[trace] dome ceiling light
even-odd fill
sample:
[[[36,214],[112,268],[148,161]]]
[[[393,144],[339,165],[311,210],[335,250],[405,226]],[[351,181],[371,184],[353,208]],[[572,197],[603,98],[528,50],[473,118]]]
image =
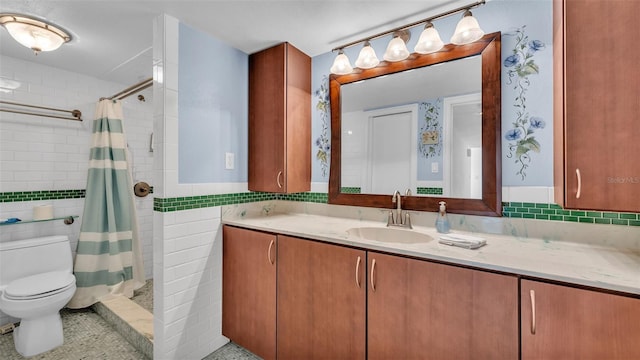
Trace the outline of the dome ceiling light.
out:
[[[56,25],[26,15],[14,14],[0,13],[0,23],[9,33],[15,40],[24,46],[34,51],[35,55],[42,51],[52,51],[57,49],[63,44],[70,41],[72,38],[70,34]]]

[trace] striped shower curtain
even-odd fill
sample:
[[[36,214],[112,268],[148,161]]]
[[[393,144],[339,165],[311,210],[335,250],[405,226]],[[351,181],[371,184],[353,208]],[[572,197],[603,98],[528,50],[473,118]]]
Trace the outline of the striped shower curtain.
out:
[[[116,295],[133,296],[133,291],[144,285],[144,274],[140,242],[138,236],[137,216],[133,195],[132,177],[130,172],[125,138],[121,103],[116,100],[101,100],[97,105],[95,119],[93,123],[92,141],[83,216],[74,267],[77,289],[67,307],[74,308],[83,308]]]

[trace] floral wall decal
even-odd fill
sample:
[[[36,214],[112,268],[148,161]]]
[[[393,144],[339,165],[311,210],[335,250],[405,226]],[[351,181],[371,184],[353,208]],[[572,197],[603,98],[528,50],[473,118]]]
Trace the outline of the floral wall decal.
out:
[[[526,26],[522,26],[510,35],[516,37],[516,42],[511,54],[504,60],[503,65],[507,70],[508,79],[505,84],[512,85],[516,95],[513,105],[516,111],[516,117],[512,124],[512,128],[505,131],[504,138],[509,141],[507,158],[513,159],[520,169],[516,173],[523,181],[527,175],[526,170],[532,161],[531,152],[539,153],[542,148],[535,136],[535,132],[544,128],[546,124],[543,118],[531,114],[527,109],[527,91],[531,83],[530,76],[539,74],[539,68],[533,59],[537,52],[545,49],[545,43],[539,40],[530,40],[525,31]]]
[[[328,175],[329,165],[330,143],[329,127],[330,115],[329,86],[329,78],[325,75],[322,79],[320,88],[316,89],[314,94],[318,99],[316,105],[316,109],[319,111],[321,120],[321,131],[320,136],[316,139],[315,144],[318,149],[316,155],[316,159],[320,162],[321,172],[321,176],[325,179]]]
[[[440,113],[442,105],[442,98],[438,98],[432,102],[421,102],[419,105],[420,109],[420,113],[424,113],[424,121],[420,128],[418,141],[419,151],[420,155],[425,158],[435,157],[440,155],[442,150],[442,136],[440,136],[442,129],[440,122]]]

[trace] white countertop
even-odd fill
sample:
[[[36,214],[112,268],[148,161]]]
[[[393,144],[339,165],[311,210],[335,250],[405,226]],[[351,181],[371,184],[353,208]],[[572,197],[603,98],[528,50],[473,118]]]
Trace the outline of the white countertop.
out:
[[[475,250],[470,250],[438,243],[439,235],[434,228],[415,226],[413,230],[430,235],[434,240],[426,243],[404,244],[379,242],[351,236],[347,233],[347,229],[361,227],[386,227],[384,223],[372,221],[303,214],[274,214],[267,216],[234,218],[222,220],[225,224],[344,245],[445,262],[558,281],[633,294],[640,295],[640,251],[636,249],[628,249],[603,245],[585,244],[563,241],[554,241],[531,238],[524,238],[490,234],[466,233],[462,231],[452,231],[456,233],[472,235],[486,239],[487,245]]]

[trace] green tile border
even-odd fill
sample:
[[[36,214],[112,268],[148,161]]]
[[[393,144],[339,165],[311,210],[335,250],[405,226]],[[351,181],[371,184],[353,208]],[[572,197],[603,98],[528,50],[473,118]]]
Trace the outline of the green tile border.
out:
[[[503,202],[503,216],[506,217],[581,223],[609,224],[627,226],[640,226],[640,213],[599,211],[567,210],[556,204],[517,202]],[[272,200],[281,200],[320,203],[328,203],[328,193],[309,192],[290,194],[283,194],[260,192],[244,192],[237,193],[169,198],[154,198],[154,211],[165,212],[178,211],[217,206]],[[75,189],[71,190],[44,190],[36,191],[0,192],[0,203],[23,202],[29,201],[48,200],[76,199],[85,197],[85,189]],[[421,188],[417,188],[419,193]]]
[[[547,220],[569,222],[587,223],[620,225],[627,226],[640,226],[640,213],[630,213],[626,212],[622,213],[597,211],[571,210],[565,210],[557,204],[510,202],[503,202],[503,217],[520,218],[533,218],[541,220]]]
[[[188,210],[199,208],[227,205],[262,201],[273,200],[280,200],[321,203],[327,203],[329,196],[325,193],[317,193],[311,192],[305,193],[285,194],[281,194],[261,192],[248,192],[244,193],[221,194],[171,198],[154,198],[154,211],[165,212]]]
[[[19,202],[43,200],[53,200],[66,199],[85,198],[85,189],[78,189],[76,190],[47,190],[33,191],[11,192],[4,192],[0,193],[0,203]]]
[[[361,192],[361,188],[359,187],[341,187],[340,193],[356,194],[360,194]]]
[[[443,193],[443,188],[439,187],[417,187],[417,194],[422,195],[442,195]]]

